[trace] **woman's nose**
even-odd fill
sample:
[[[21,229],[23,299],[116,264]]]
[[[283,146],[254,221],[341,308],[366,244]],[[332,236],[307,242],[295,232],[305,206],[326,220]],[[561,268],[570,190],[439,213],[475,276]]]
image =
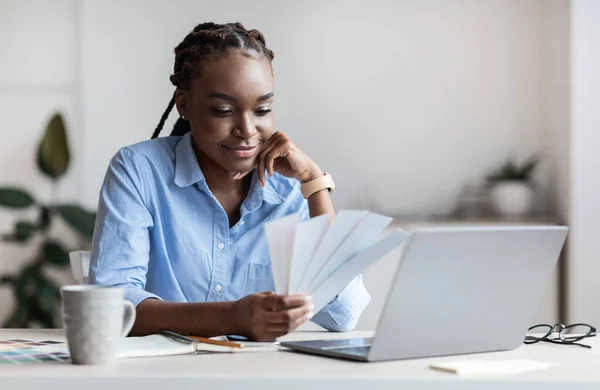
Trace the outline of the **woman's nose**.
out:
[[[237,125],[234,130],[234,134],[247,139],[251,138],[258,133],[257,128],[248,116],[244,116]]]

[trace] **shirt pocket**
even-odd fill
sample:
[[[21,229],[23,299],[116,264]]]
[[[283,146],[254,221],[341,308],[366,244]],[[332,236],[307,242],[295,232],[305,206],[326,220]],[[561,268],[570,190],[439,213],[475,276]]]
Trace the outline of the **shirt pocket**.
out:
[[[275,291],[271,268],[270,264],[250,263],[249,265],[247,283],[246,281],[245,295],[249,295],[255,293],[269,291]]]

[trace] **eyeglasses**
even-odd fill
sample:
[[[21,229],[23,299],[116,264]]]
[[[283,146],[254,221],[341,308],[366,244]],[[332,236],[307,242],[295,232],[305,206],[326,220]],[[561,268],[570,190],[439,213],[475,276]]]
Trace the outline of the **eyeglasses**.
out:
[[[576,345],[587,348],[591,348],[591,346],[579,343],[578,342],[586,338],[596,336],[598,333],[598,329],[587,324],[579,323],[568,325],[558,323],[553,326],[546,324],[541,324],[530,327],[524,341],[525,344],[534,344],[540,342],[548,342],[558,344],[563,344]]]

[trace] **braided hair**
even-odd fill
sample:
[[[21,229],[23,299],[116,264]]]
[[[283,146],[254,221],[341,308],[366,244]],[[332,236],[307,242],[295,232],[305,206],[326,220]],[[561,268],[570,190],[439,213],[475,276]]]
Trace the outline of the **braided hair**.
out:
[[[192,80],[201,75],[201,62],[215,59],[235,51],[241,51],[242,55],[266,57],[271,62],[274,57],[274,53],[266,47],[265,39],[262,33],[256,29],[248,30],[240,23],[215,24],[210,22],[200,24],[193,29],[175,49],[175,57],[174,72],[170,77],[171,82],[176,88],[187,89]],[[175,105],[175,93],[174,93],[151,138],[157,138],[161,131],[167,118]],[[170,135],[183,135],[191,130],[189,122],[179,117]]]

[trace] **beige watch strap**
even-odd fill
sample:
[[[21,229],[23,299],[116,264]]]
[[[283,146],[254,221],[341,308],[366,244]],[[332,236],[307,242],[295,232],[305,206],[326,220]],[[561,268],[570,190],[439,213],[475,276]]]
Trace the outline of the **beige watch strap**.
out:
[[[323,176],[306,183],[302,184],[301,189],[304,198],[306,199],[315,193],[323,189],[328,189],[331,194],[335,189],[335,185],[331,176],[329,173],[325,172]]]

